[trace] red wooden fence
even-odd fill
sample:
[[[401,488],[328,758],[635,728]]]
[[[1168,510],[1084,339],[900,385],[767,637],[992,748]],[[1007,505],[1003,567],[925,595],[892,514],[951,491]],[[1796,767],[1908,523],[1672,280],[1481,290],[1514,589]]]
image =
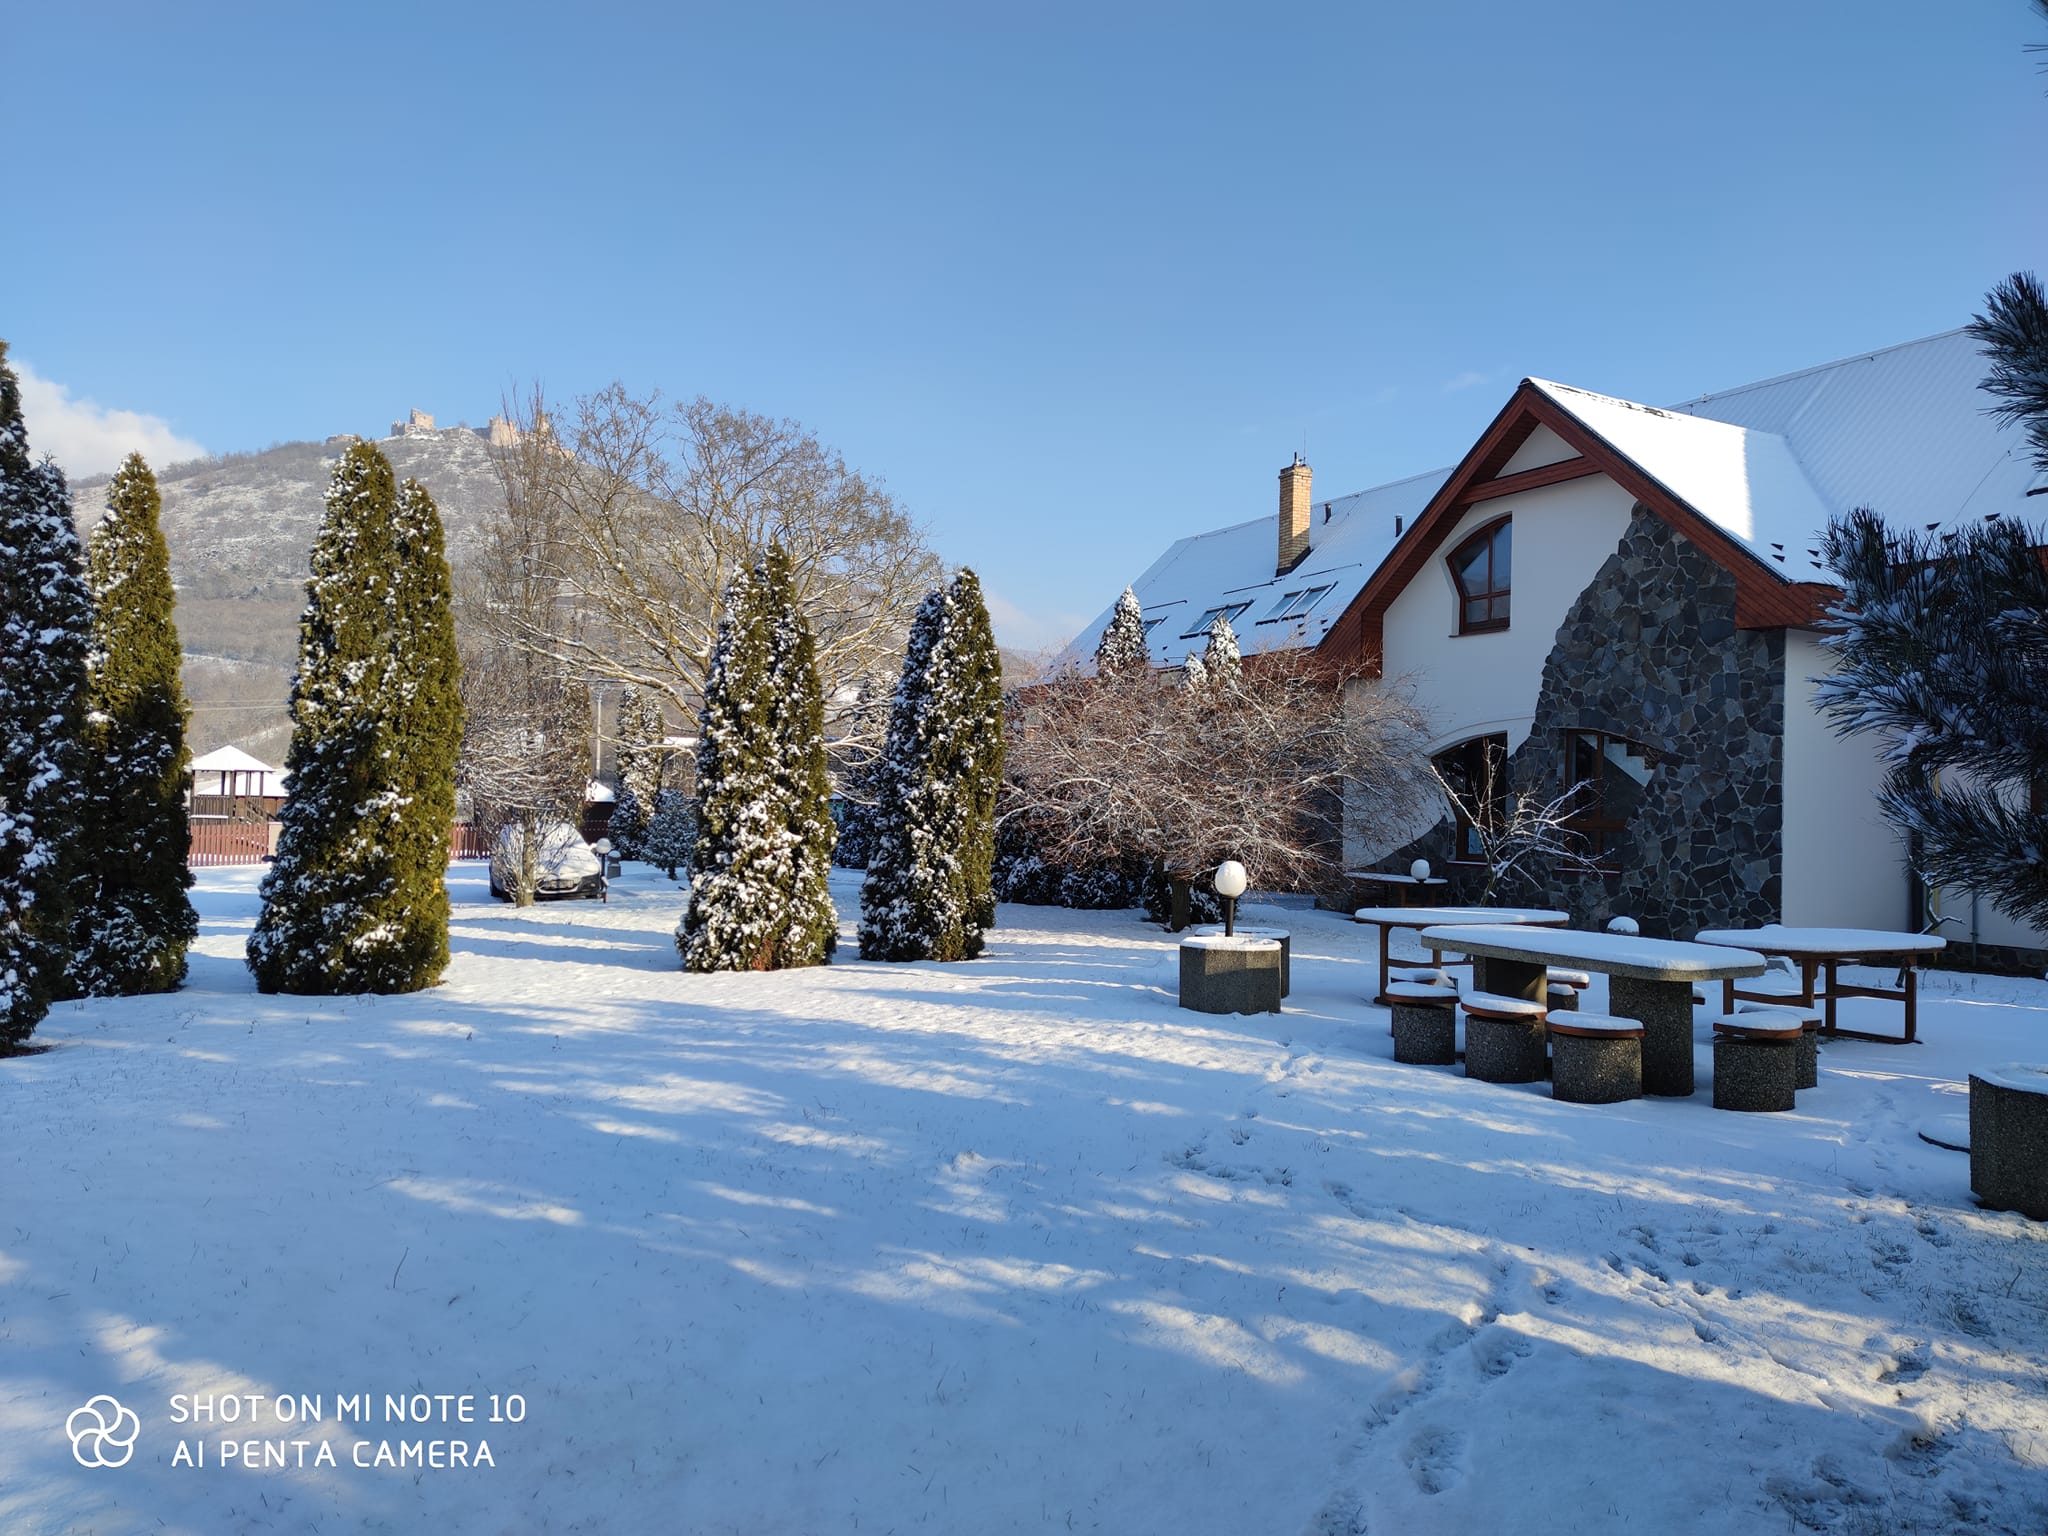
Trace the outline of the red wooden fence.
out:
[[[190,826],[191,837],[187,865],[197,867],[256,864],[263,862],[270,852],[274,822],[194,819]],[[488,856],[490,849],[482,830],[467,823],[456,823],[451,829],[450,859],[480,859]]]
[[[271,823],[258,821],[194,820],[190,827],[191,837],[188,864],[193,867],[252,864],[262,862],[269,852],[269,838]]]

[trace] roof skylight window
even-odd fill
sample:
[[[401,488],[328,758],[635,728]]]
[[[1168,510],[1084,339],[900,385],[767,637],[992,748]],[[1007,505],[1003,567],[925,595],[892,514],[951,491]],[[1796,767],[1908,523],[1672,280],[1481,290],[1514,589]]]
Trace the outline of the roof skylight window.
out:
[[[1302,617],[1311,611],[1334,587],[1336,583],[1328,583],[1285,593],[1269,612],[1258,622],[1263,623]]]
[[[1250,600],[1212,607],[1203,612],[1190,629],[1182,634],[1180,638],[1197,638],[1207,636],[1216,620],[1220,618],[1233,623],[1252,606]]]

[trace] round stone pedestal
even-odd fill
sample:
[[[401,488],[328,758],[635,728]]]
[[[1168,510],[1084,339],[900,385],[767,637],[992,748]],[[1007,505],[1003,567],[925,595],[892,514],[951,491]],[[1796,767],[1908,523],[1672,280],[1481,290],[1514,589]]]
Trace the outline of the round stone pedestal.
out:
[[[2048,1067],[2020,1064],[1970,1074],[1969,1144],[1972,1189],[1986,1208],[2016,1211],[2032,1220],[2048,1220]]]
[[[1482,1081],[1497,1083],[1522,1083],[1542,1081],[1548,1070],[1545,1021],[1546,1011],[1541,1004],[1493,995],[1468,995],[1464,1002],[1466,1046],[1464,1075]]]
[[[1642,1093],[1642,1026],[1636,1021],[1580,1012],[1564,1020],[1553,1016],[1547,1024],[1552,1056],[1552,1097],[1560,1101],[1588,1104],[1615,1103],[1639,1098]]]
[[[1456,1059],[1456,1017],[1457,995],[1455,988],[1425,983],[1394,983],[1388,988],[1395,1061],[1406,1064],[1429,1065],[1453,1065]]]

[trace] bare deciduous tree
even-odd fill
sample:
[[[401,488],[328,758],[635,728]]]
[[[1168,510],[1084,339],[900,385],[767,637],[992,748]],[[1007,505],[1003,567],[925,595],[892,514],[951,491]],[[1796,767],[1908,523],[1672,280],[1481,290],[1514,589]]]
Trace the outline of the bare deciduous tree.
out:
[[[1503,881],[1522,881],[1541,886],[1541,875],[1560,870],[1590,875],[1603,871],[1575,823],[1591,802],[1594,787],[1581,780],[1556,793],[1529,786],[1502,789],[1501,779],[1506,767],[1494,750],[1484,753],[1478,784],[1468,784],[1432,763],[1431,770],[1436,786],[1455,813],[1459,826],[1468,826],[1487,874],[1477,905],[1487,906]]]
[[[493,537],[522,548],[551,602],[494,612],[489,619],[499,641],[545,657],[572,676],[635,685],[667,698],[676,717],[693,718],[699,709],[726,587],[776,541],[790,556],[799,607],[813,628],[829,720],[848,715],[861,680],[894,673],[915,606],[942,575],[921,531],[878,483],[862,476],[803,427],[700,399],[672,404],[615,385],[574,402],[557,426],[539,389],[507,407],[520,433],[499,455],[506,502]]]
[[[1066,865],[1091,865],[1132,858],[1158,862],[1170,880],[1195,881],[1227,857],[1243,861],[1257,884],[1278,889],[1322,889],[1341,871],[1340,808],[1348,801],[1353,813],[1405,818],[1426,807],[1437,788],[1422,750],[1426,723],[1405,690],[1347,673],[1309,651],[1282,651],[1250,658],[1238,676],[1191,683],[1148,669],[1091,677],[1070,673],[1020,693],[1010,717],[1009,771],[1017,791],[1011,813],[1027,816],[1044,840],[1044,856]]]
[[[547,524],[509,518],[487,529],[476,556],[466,563],[455,592],[466,723],[457,779],[469,802],[472,821],[492,847],[505,828],[517,828],[520,858],[508,892],[519,906],[533,902],[538,879],[537,858],[547,827],[577,818],[589,772],[592,723],[589,693],[581,679],[551,649],[503,644],[505,634],[550,629],[567,636],[577,633],[578,615],[561,607],[546,556],[551,531]]]

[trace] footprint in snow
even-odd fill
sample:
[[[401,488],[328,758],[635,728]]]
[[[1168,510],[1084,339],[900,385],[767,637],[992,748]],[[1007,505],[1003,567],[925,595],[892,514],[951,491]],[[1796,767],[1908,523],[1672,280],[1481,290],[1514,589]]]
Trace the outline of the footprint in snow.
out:
[[[1510,1330],[1490,1326],[1472,1338],[1470,1349],[1474,1362],[1483,1376],[1492,1379],[1504,1376],[1519,1360],[1527,1358],[1534,1348],[1527,1339]]]
[[[1464,1444],[1464,1436],[1456,1429],[1428,1428],[1419,1432],[1409,1443],[1405,1458],[1418,1489],[1426,1495],[1438,1495],[1457,1485],[1463,1475],[1459,1464]]]

